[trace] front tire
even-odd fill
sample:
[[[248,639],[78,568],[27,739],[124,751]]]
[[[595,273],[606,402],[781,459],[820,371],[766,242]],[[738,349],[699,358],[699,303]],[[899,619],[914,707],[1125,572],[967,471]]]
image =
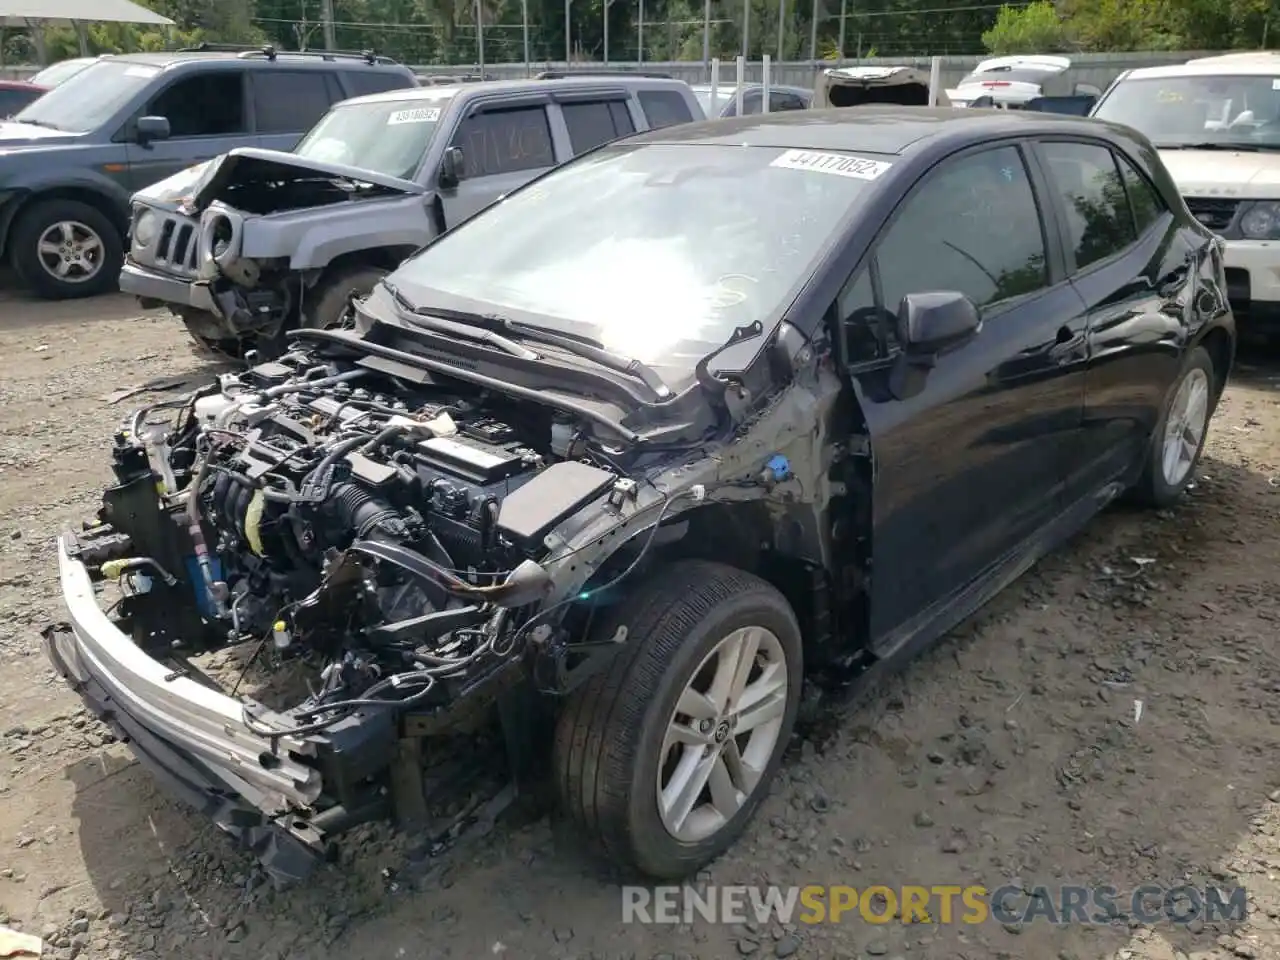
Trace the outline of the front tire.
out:
[[[12,262],[22,282],[40,297],[49,300],[75,299],[98,295],[116,288],[124,261],[123,242],[119,229],[98,209],[76,200],[37,200],[19,214],[10,236]]]
[[[347,306],[352,296],[364,297],[368,295],[376,284],[387,275],[386,269],[370,266],[352,266],[335,272],[332,276],[322,279],[314,291],[309,304],[303,307],[302,328],[324,330],[339,329],[350,325],[346,316]]]
[[[1133,492],[1138,502],[1149,507],[1164,508],[1175,502],[1193,480],[1203,449],[1219,390],[1211,357],[1203,347],[1196,347],[1189,354],[1179,376],[1167,394],[1161,416],[1155,428],[1142,475]]]
[[[563,809],[595,846],[625,870],[658,879],[682,879],[725,851],[744,830],[777,772],[793,727],[801,693],[803,666],[800,630],[793,612],[781,593],[758,577],[721,564],[683,560],[650,577],[608,613],[600,636],[612,637],[620,625],[627,628],[626,646],[606,671],[587,681],[571,698],[560,716],[555,745],[554,771]]]

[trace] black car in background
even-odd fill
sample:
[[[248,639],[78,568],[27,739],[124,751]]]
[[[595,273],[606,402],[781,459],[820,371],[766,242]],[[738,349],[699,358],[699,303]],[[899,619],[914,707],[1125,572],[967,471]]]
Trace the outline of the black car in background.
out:
[[[805,682],[840,683],[930,645],[1121,495],[1168,507],[1190,482],[1236,349],[1218,239],[1189,215],[1151,145],[1124,126],[1038,113],[874,107],[779,113],[665,127],[607,144],[533,180],[426,245],[353,306],[350,329],[297,330],[292,352],[192,395],[172,425],[120,432],[99,523],[61,537],[58,556],[70,627],[45,634],[52,662],[146,765],[284,877],[297,877],[354,821],[423,811],[422,757],[483,761],[503,751],[459,746],[457,730],[502,729],[516,782],[547,775],[569,817],[615,861],[652,877],[685,877],[732,844],[758,806],[781,762]],[[196,677],[202,650],[221,662],[228,644],[267,667],[246,700],[240,672]],[[93,590],[102,578],[128,585],[117,605]]]

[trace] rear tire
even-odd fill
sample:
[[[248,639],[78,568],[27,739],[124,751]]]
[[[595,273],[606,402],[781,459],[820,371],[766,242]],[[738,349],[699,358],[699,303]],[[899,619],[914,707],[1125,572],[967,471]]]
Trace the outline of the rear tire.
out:
[[[1161,415],[1154,430],[1141,477],[1132,491],[1133,499],[1143,506],[1162,508],[1174,504],[1194,478],[1207,435],[1208,427],[1220,391],[1212,359],[1204,347],[1196,347],[1190,352],[1178,377],[1167,393]]]
[[[9,237],[12,262],[20,280],[40,297],[49,300],[77,299],[98,295],[117,288],[124,257],[122,236],[117,226],[104,214],[94,207],[76,200],[51,199],[35,201],[18,215]]]
[[[374,266],[358,265],[339,269],[330,276],[323,278],[309,297],[309,303],[304,302],[301,326],[308,329],[339,329],[350,325],[345,318],[348,303],[352,296],[366,297],[376,284],[387,275],[388,271]]]
[[[682,560],[651,576],[606,614],[599,637],[612,637],[621,625],[627,628],[626,645],[609,666],[572,695],[558,720],[553,769],[563,811],[603,854],[626,870],[661,880],[686,877],[730,847],[750,821],[778,770],[794,724],[801,691],[803,666],[800,630],[789,604],[775,588],[757,577],[725,565]],[[678,795],[682,772],[699,776],[707,786],[684,791],[684,803],[662,804]],[[730,684],[733,663],[746,665],[741,684]]]

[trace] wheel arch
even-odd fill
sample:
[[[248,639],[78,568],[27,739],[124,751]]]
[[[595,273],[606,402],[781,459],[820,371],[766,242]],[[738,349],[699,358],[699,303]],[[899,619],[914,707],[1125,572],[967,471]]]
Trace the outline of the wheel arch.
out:
[[[818,581],[826,578],[818,565],[800,555],[778,547],[778,522],[766,504],[760,501],[704,503],[666,519],[656,533],[650,525],[630,530],[583,584],[578,595],[595,599],[595,603],[573,604],[563,620],[571,635],[578,635],[577,624],[586,627],[599,605],[617,602],[631,578],[639,578],[676,561],[701,560],[725,565],[759,577],[781,593],[800,623],[805,641],[823,639],[823,624],[829,612],[823,608]],[[643,557],[616,592],[608,585],[634,563],[643,550]]]
[[[1221,395],[1225,387],[1233,365],[1236,346],[1234,337],[1225,327],[1215,326],[1206,332],[1196,345],[1204,348],[1209,355],[1213,365],[1215,382],[1215,399]]]
[[[362,267],[373,267],[392,271],[417,248],[410,245],[392,245],[351,250],[338,255],[317,274],[316,285],[321,285],[341,271]]]
[[[9,239],[10,229],[21,217],[37,203],[53,200],[69,200],[83,203],[99,211],[119,229],[122,240],[127,233],[129,225],[129,214],[127,206],[122,207],[118,201],[103,191],[87,185],[62,185],[53,187],[29,189],[23,192],[16,201],[0,212],[0,258],[9,253]]]

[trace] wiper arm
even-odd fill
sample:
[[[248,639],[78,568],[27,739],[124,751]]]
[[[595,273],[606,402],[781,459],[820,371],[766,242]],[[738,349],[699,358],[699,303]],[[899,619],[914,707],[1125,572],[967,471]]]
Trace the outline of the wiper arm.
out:
[[[1236,152],[1258,152],[1262,149],[1262,145],[1251,143],[1212,141],[1204,142],[1169,144],[1157,146],[1157,149],[1172,150],[1176,149],[1213,150],[1218,150]]]
[[[606,368],[639,380],[658,398],[671,397],[671,390],[652,368],[640,361],[620,355],[606,349],[597,341],[578,335],[550,331],[520,323],[497,314],[478,314],[441,308],[422,308],[423,312],[464,326],[486,330],[502,329],[528,340],[556,347]],[[530,359],[540,358],[535,353]]]
[[[637,378],[657,396],[663,398],[671,396],[671,390],[651,367],[638,360],[617,354],[586,338],[566,334],[554,333],[521,324],[509,319],[502,319],[503,326],[508,330],[524,338],[559,348],[612,370]]]
[[[535,361],[541,359],[540,355],[511,340],[484,328],[440,316],[448,311],[425,310],[415,307],[392,285],[384,281],[384,285],[401,311],[411,323],[439,333],[484,344],[521,359]]]

